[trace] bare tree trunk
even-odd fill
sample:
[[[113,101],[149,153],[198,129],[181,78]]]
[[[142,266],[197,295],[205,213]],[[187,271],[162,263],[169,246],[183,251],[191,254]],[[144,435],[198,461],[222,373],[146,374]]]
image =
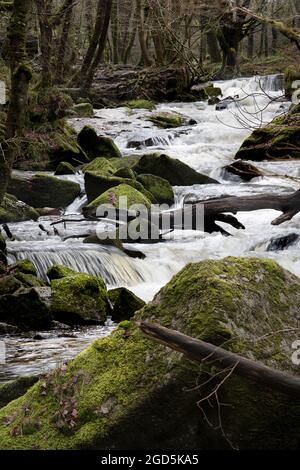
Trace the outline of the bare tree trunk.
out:
[[[41,86],[44,88],[48,88],[52,83],[52,69],[51,65],[52,59],[52,53],[53,31],[50,21],[52,10],[52,0],[35,0],[37,8],[40,28],[40,45],[41,51],[42,73]]]
[[[119,13],[118,2],[115,0],[113,0],[111,18],[111,26],[112,48],[112,57],[114,65],[119,63],[119,19],[118,17]]]
[[[214,30],[212,29],[206,33],[207,39],[207,45],[209,56],[210,54],[211,63],[220,63],[222,59],[221,56],[218,44],[217,36]]]
[[[103,13],[103,21],[100,33],[96,55],[94,57],[81,85],[82,90],[86,93],[91,87],[96,69],[100,63],[106,46],[109,26],[110,25],[112,6],[113,0],[100,0],[102,6],[104,10]]]
[[[73,0],[73,2],[69,9],[65,13],[63,22],[59,48],[57,56],[56,71],[56,82],[60,82],[64,75],[65,65],[66,51],[70,32],[73,13],[73,9],[75,5],[76,0]]]
[[[11,81],[10,98],[6,126],[6,139],[9,140],[22,135],[26,126],[27,116],[28,88],[32,76],[31,71],[26,62],[26,48],[27,24],[31,0],[14,0],[8,35],[10,43],[10,65]],[[13,146],[9,141],[0,150],[0,204],[2,201],[6,191],[15,154]]]
[[[142,0],[136,0],[137,10],[138,33],[139,42],[141,48],[142,60],[145,66],[151,66],[152,64],[152,60],[151,60],[147,46],[146,38],[147,34],[145,24],[145,18],[144,1]]]

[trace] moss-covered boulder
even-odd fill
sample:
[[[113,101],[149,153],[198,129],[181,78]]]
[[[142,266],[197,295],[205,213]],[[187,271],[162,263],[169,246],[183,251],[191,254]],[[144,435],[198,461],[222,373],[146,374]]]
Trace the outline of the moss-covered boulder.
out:
[[[149,117],[148,119],[159,128],[167,129],[172,128],[176,128],[182,126],[184,122],[184,120],[182,116],[176,113],[164,112],[160,112]]]
[[[94,128],[90,126],[85,126],[78,135],[78,142],[81,147],[87,154],[91,160],[98,157],[113,158],[121,158],[122,156],[118,148],[112,139],[102,136],[98,136]]]
[[[110,301],[112,305],[113,311],[112,317],[113,321],[118,323],[123,321],[128,320],[132,317],[135,312],[139,310],[145,306],[145,302],[141,299],[137,297],[134,293],[125,288],[118,288],[109,291],[108,293]]]
[[[114,176],[124,178],[131,179],[135,179],[136,175],[134,171],[130,168],[121,168],[114,172]]]
[[[182,186],[198,184],[203,184],[218,183],[217,181],[205,175],[203,175],[197,172],[184,163],[177,159],[172,158],[164,154],[155,153],[153,154],[147,154],[142,156],[139,160],[132,168],[137,174],[150,174],[158,176],[167,180],[173,186]]]
[[[137,176],[137,181],[141,183],[155,198],[160,204],[166,204],[170,205],[174,204],[174,193],[171,185],[166,179],[156,176],[148,174],[141,174]]]
[[[96,158],[91,162],[85,165],[83,171],[85,172],[89,171],[90,172],[99,174],[104,175],[109,175],[114,173],[115,169],[113,165],[107,159],[102,157],[97,157],[99,158]]]
[[[214,363],[202,366],[186,359],[181,354],[142,337],[135,323],[131,321],[106,338],[96,341],[67,366],[52,372],[35,385],[22,397],[12,402],[0,411],[0,449],[51,449],[192,449],[293,449],[299,448],[300,416],[300,405],[288,396],[242,378],[229,371],[219,373]],[[156,296],[152,302],[136,313],[134,319],[156,322],[263,363],[271,367],[297,375],[300,370],[291,360],[292,344],[298,338],[299,322],[300,279],[269,260],[228,258],[220,261],[211,260],[189,265],[174,277]],[[199,400],[207,396],[211,399],[199,404]],[[223,381],[215,395],[216,387]]]
[[[139,191],[133,187],[126,184],[121,184],[117,186],[110,189],[98,197],[89,204],[83,209],[83,212],[86,216],[89,215],[95,216],[99,206],[103,205],[107,205],[116,209],[120,209],[120,197],[123,203],[125,198],[127,198],[127,207],[129,210],[131,206],[136,205],[142,205],[147,208],[151,208],[151,201]]]
[[[285,116],[275,118],[270,124],[254,131],[249,138],[245,140],[235,157],[235,159],[249,160],[253,161],[293,159],[300,159],[300,105],[297,105]]]
[[[39,213],[32,207],[21,200],[18,200],[14,195],[10,194],[6,194],[0,206],[0,223],[19,222],[30,220],[37,220],[39,217]]]
[[[39,288],[25,288],[21,287],[12,294],[0,295],[0,322],[7,323],[15,325],[24,331],[39,330],[49,328],[52,318],[48,307],[41,297],[39,292]]]
[[[74,116],[76,116],[80,118],[91,118],[94,116],[94,112],[93,107],[90,103],[86,102],[88,103],[80,103],[73,105],[71,109],[70,110]]]
[[[285,96],[290,100],[292,99],[292,95],[296,90],[297,89],[293,87],[295,81],[300,81],[300,72],[296,69],[294,65],[289,65],[286,69],[284,73],[284,82]]]
[[[74,182],[64,180],[41,173],[29,177],[23,174],[13,173],[9,185],[9,191],[25,203],[37,208],[46,207],[52,207],[56,208],[69,206],[80,193],[80,185]]]
[[[55,172],[56,177],[57,176],[64,175],[75,175],[77,172],[75,168],[70,163],[66,162],[61,162],[58,166]]]
[[[143,194],[153,202],[156,202],[156,200],[152,193],[149,192],[141,183],[134,179],[124,178],[115,176],[105,175],[101,175],[97,173],[86,171],[85,174],[85,186],[88,202],[95,200],[99,196],[110,189],[118,186],[122,184],[126,184],[134,188],[139,191]]]
[[[72,276],[78,274],[78,272],[77,272],[72,269],[65,266],[56,264],[50,267],[47,272],[47,275],[50,280],[61,279],[65,277]]]
[[[79,273],[65,276],[51,281],[52,296],[51,299],[51,311],[55,320],[69,325],[92,324],[97,324],[106,320],[107,315],[110,311],[106,286],[102,279],[91,275]]]
[[[132,169],[139,161],[141,157],[140,155],[131,155],[124,157],[120,158],[116,158],[110,159],[110,163],[114,166],[116,172],[117,171],[123,169],[128,169],[126,168]]]
[[[139,99],[135,100],[127,101],[125,104],[125,106],[133,110],[136,109],[145,109],[151,111],[155,109],[155,105],[152,101],[144,99]]]
[[[39,376],[30,376],[26,377],[21,377],[17,379],[4,384],[0,386],[0,409],[12,401],[22,396],[39,380]]]
[[[220,96],[222,96],[222,90],[218,87],[216,87],[212,84],[207,85],[209,86],[204,86],[198,89],[193,90],[194,95],[200,100],[203,101],[216,98]]]

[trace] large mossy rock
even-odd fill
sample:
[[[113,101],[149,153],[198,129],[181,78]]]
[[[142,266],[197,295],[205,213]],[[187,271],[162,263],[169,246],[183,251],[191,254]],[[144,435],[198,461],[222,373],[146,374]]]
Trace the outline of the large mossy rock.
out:
[[[192,449],[227,449],[231,447],[243,449],[299,449],[300,417],[300,405],[290,397],[239,377],[229,371],[219,373],[214,363],[204,366],[189,361],[180,354],[143,338],[134,322],[127,322],[107,338],[96,341],[67,366],[54,371],[28,391],[24,396],[11,403],[0,411],[0,449],[80,449]],[[173,278],[156,296],[153,301],[135,314],[135,319],[156,322],[263,363],[276,369],[298,375],[300,369],[291,362],[292,344],[297,338],[300,325],[300,280],[271,260],[227,258],[220,261],[211,260],[189,265]],[[197,404],[200,399],[208,396],[223,379],[218,392],[218,402],[213,394],[209,402],[201,403],[202,411]],[[211,379],[204,388],[199,386]]]
[[[91,202],[96,199],[96,198],[110,189],[118,186],[124,184],[131,186],[141,193],[152,202],[157,202],[153,194],[148,191],[141,183],[134,179],[120,177],[107,175],[103,175],[86,171],[85,174],[85,188],[87,196],[88,202]]]
[[[89,216],[95,216],[99,206],[106,206],[118,209],[122,206],[122,203],[120,207],[120,202],[125,202],[125,197],[127,202],[127,209],[129,209],[134,205],[143,205],[149,210],[151,206],[151,201],[143,194],[139,191],[133,187],[126,184],[121,184],[117,186],[110,189],[102,194],[85,207],[83,210],[84,215]]]
[[[86,102],[87,103],[79,103],[74,105],[70,110],[72,113],[74,115],[80,118],[90,118],[94,117],[94,112],[93,107],[90,103]]]
[[[9,185],[9,191],[22,201],[36,208],[48,207],[61,208],[65,207],[72,203],[76,197],[80,194],[80,185],[74,182],[64,180],[41,173],[29,177],[23,174],[13,173]]]
[[[32,287],[26,288],[22,286],[17,290],[10,294],[0,295],[0,322],[14,325],[24,331],[39,330],[49,328],[51,323],[52,317],[48,307],[41,297],[39,288]]]
[[[96,158],[92,161],[84,166],[84,172],[90,172],[103,175],[112,175],[115,171],[115,169],[113,165],[107,159],[102,157],[97,157],[99,158]]]
[[[164,154],[154,153],[156,154],[146,154],[141,157],[136,165],[134,165],[132,169],[139,174],[150,174],[158,176],[167,180],[172,186],[182,186],[198,184],[203,184],[218,183],[217,181],[205,175],[200,174],[184,163],[177,159],[172,158]]]
[[[135,312],[139,310],[145,306],[145,302],[141,299],[137,297],[134,293],[125,288],[116,288],[108,292],[109,298],[113,308],[112,320],[117,323],[128,320],[132,317]]]
[[[112,139],[102,136],[98,136],[95,130],[90,126],[85,126],[78,135],[78,142],[81,147],[86,153],[89,157],[92,160],[99,157],[112,158],[121,158],[122,156],[118,148]]]
[[[110,311],[106,286],[102,279],[91,275],[80,273],[76,273],[72,274],[68,269],[61,270],[56,269],[62,277],[51,281],[52,296],[51,297],[51,309],[54,319],[58,321],[69,325],[92,324],[96,324],[105,321]],[[49,278],[55,275],[53,270],[48,272]],[[68,274],[65,276],[62,274]]]
[[[21,200],[18,200],[14,195],[10,194],[6,194],[0,206],[0,223],[19,222],[30,220],[37,220],[39,217],[39,213],[32,207]]]
[[[254,131],[249,138],[245,140],[235,157],[235,159],[249,160],[253,161],[293,159],[300,159],[300,105],[296,105],[286,116],[276,118],[268,125]]]
[[[173,205],[174,203],[174,193],[171,184],[165,179],[154,175],[146,174],[138,175],[137,180],[140,183],[151,193],[160,204],[164,204]]]

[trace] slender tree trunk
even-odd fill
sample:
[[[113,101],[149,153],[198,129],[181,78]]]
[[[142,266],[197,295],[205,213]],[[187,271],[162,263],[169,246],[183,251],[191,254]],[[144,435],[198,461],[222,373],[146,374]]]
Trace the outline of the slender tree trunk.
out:
[[[142,58],[142,62],[143,62],[145,66],[151,66],[152,64],[152,60],[151,60],[147,46],[146,31],[145,22],[145,18],[144,1],[142,0],[136,0],[137,10],[138,33],[139,42],[141,50]]]
[[[35,0],[37,8],[40,28],[40,45],[41,51],[42,73],[41,85],[43,88],[47,88],[51,86],[52,82],[52,69],[51,65],[52,59],[52,53],[53,31],[52,26],[50,22],[52,11],[52,0]]]
[[[95,57],[94,57],[85,77],[81,87],[83,92],[87,92],[91,87],[96,69],[100,63],[107,43],[107,39],[111,16],[112,6],[113,0],[100,0],[104,8],[103,13],[103,22],[99,39],[97,51]]]
[[[207,44],[208,52],[210,56],[211,63],[220,63],[222,59],[221,56],[219,48],[218,43],[217,37],[215,31],[212,29],[206,33],[207,40]]]
[[[14,0],[13,7],[8,33],[10,44],[10,65],[11,81],[10,98],[6,126],[6,138],[8,141],[23,134],[26,124],[27,118],[28,90],[30,81],[32,76],[31,71],[26,62],[26,50],[27,24],[31,0]],[[10,142],[6,142],[0,150],[0,204],[2,201],[6,191],[15,155],[14,148]]]
[[[56,82],[61,82],[64,75],[65,66],[66,52],[70,31],[71,27],[71,23],[73,14],[73,8],[75,5],[75,0],[73,5],[66,11],[63,22],[59,48],[57,56],[56,71]]]
[[[252,59],[254,55],[254,49],[255,41],[255,37],[253,33],[250,33],[249,37],[248,35],[247,46],[247,56]]]
[[[118,2],[115,0],[113,0],[111,18],[111,26],[112,48],[112,57],[114,65],[119,63],[119,19],[118,17],[119,13]]]

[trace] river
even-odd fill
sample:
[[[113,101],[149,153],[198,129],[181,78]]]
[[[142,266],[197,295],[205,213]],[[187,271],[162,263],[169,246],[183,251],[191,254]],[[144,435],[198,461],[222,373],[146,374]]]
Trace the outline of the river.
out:
[[[189,187],[174,187],[176,207],[180,207],[185,199],[204,199],[226,194],[239,195],[292,192],[299,187],[299,180],[287,179],[284,175],[300,177],[300,162],[288,161],[254,163],[258,167],[283,177],[270,176],[255,178],[249,183],[243,183],[238,177],[230,176],[222,168],[233,161],[234,156],[243,141],[251,132],[253,128],[268,122],[288,108],[289,103],[280,100],[282,93],[279,76],[269,76],[238,79],[216,83],[222,90],[224,96],[239,96],[238,105],[232,104],[225,110],[219,111],[203,102],[159,104],[156,111],[178,112],[194,120],[198,124],[170,130],[158,130],[147,118],[150,112],[143,110],[130,111],[126,108],[96,110],[94,119],[73,119],[71,123],[78,132],[86,123],[92,125],[98,133],[114,138],[124,156],[159,151],[179,159],[193,168],[218,180],[220,185],[196,185]],[[126,286],[146,301],[150,301],[158,290],[188,263],[210,258],[219,259],[230,255],[266,257],[274,259],[287,269],[300,277],[300,241],[283,251],[266,251],[271,238],[294,233],[300,234],[300,219],[296,217],[288,223],[281,226],[272,226],[271,221],[279,214],[272,210],[263,210],[246,213],[238,213],[238,218],[245,226],[246,230],[229,229],[232,237],[189,231],[171,234],[165,243],[140,245],[135,246],[147,255],[145,260],[129,258],[114,248],[82,244],[77,238],[62,242],[61,237],[91,231],[94,227],[94,222],[72,223],[57,227],[60,236],[54,234],[50,225],[57,217],[45,217],[38,220],[54,235],[48,235],[40,230],[36,222],[10,224],[11,230],[18,240],[8,243],[9,261],[28,258],[35,264],[41,277],[45,278],[48,267],[55,263],[63,264],[80,271],[102,276],[109,288]],[[114,325],[109,324],[104,327],[89,327],[66,333],[62,331],[42,333],[43,339],[34,339],[34,334],[1,338],[6,343],[7,353],[6,365],[0,366],[0,381],[6,381],[17,376],[41,373],[71,358],[96,338],[109,334]],[[66,217],[79,217],[87,198],[83,195],[66,208]],[[63,177],[79,182],[84,190],[83,174],[74,176]],[[240,121],[251,121],[250,127],[245,127]]]

